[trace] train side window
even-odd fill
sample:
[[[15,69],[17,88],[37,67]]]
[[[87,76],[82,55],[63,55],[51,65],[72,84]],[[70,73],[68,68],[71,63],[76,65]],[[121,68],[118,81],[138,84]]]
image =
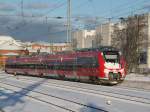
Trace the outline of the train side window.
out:
[[[36,64],[35,67],[37,69],[43,69],[44,68],[43,64]]]
[[[56,69],[56,65],[55,67],[56,63],[57,60],[51,60],[47,63],[46,67],[47,65],[47,69],[54,70]]]
[[[35,69],[35,65],[33,64],[29,64],[31,65],[28,65],[30,69]]]
[[[83,68],[81,67],[85,68],[89,68],[98,67],[99,63],[98,65],[98,61],[97,57],[77,57],[77,67],[79,67]]]
[[[63,64],[63,70],[73,70],[75,62],[74,64],[74,60],[66,60],[68,61],[64,61]]]
[[[54,64],[54,69],[56,70],[60,70],[61,68],[61,62],[60,62],[56,60]]]
[[[54,66],[52,65],[47,65],[47,68],[51,70],[53,70]]]

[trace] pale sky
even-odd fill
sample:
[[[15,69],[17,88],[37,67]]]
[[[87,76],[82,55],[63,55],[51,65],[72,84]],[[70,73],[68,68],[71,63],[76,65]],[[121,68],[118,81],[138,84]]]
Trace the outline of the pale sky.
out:
[[[66,26],[67,0],[0,0],[0,35],[8,35],[20,40],[27,41],[37,41],[58,42],[65,42],[66,40]],[[73,31],[79,29],[92,29],[97,25],[108,21],[108,18],[111,18],[111,21],[116,21],[121,17],[126,17],[132,14],[145,13],[149,12],[150,10],[150,1],[148,0],[71,0],[71,17],[72,29]],[[58,17],[63,17],[60,19],[56,18]],[[21,16],[24,15],[24,17]]]

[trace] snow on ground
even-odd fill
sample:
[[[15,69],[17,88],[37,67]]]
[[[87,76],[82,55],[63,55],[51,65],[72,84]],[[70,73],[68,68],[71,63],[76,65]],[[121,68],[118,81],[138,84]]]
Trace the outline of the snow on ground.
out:
[[[139,74],[135,73],[131,73],[127,75],[125,79],[125,80],[130,81],[135,81],[146,82],[150,82],[150,75]]]
[[[145,75],[143,74],[131,73],[129,74],[128,74],[123,82],[118,85],[118,86],[127,87],[136,88],[141,89],[150,90],[150,85],[149,87],[150,83],[150,74]]]
[[[75,110],[75,112],[108,112],[106,111],[113,112],[134,112],[132,111],[139,112],[150,112],[150,108],[149,105],[150,103],[146,104],[141,102],[129,101],[125,99],[122,99],[116,98],[119,96],[121,98],[121,97],[131,95],[133,100],[134,97],[140,98],[144,98],[150,102],[150,96],[149,92],[145,91],[128,89],[116,88],[115,86],[111,87],[96,85],[82,83],[66,81],[57,80],[49,79],[34,77],[23,76],[21,75],[17,78],[9,74],[9,78],[7,73],[1,73],[0,76],[0,87],[1,85],[0,92],[0,108],[1,108],[6,112],[58,112],[58,111],[62,112],[62,109],[56,108],[56,107],[36,100],[37,98],[43,100],[47,102],[53,103],[58,105],[61,106]],[[92,107],[98,108],[102,110],[101,111],[97,110],[93,110],[92,108],[88,108],[82,105],[79,105],[73,102],[76,102]],[[109,96],[110,95],[114,95],[110,92],[121,93],[119,94],[124,94],[123,96],[120,95],[114,94],[117,97],[113,97]],[[27,97],[29,96],[33,96],[35,98]],[[65,101],[61,99],[67,99],[68,101]],[[87,89],[83,89],[83,90],[80,88],[89,88]],[[75,86],[79,86],[77,88],[73,87]],[[16,92],[10,91],[14,90],[18,92]],[[139,100],[143,102],[143,99]],[[67,85],[71,86],[72,87],[68,87]],[[69,101],[74,101],[70,103],[69,102]],[[43,94],[38,94],[40,93],[45,93]],[[105,94],[102,92],[105,91]],[[106,93],[109,94],[109,95],[106,95]],[[11,90],[7,90],[7,89],[11,89]],[[63,86],[66,85],[67,87]],[[55,86],[54,84],[55,81]],[[13,86],[18,86],[16,87]],[[6,89],[3,88],[8,88]],[[56,96],[54,97],[51,96]]]

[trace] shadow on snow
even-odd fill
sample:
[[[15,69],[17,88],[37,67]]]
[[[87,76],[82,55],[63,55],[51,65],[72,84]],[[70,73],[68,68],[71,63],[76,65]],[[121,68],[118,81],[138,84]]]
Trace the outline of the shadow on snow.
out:
[[[7,107],[12,107],[20,103],[25,104],[25,100],[24,102],[23,97],[24,97],[29,93],[31,92],[47,80],[45,79],[41,81],[40,81],[28,86],[23,88],[19,91],[16,91],[12,92],[11,90],[9,91],[6,90],[8,89],[4,90],[0,90],[0,112],[2,111],[1,109],[5,110],[3,109]],[[19,110],[21,111],[23,108],[23,107]]]
[[[86,105],[89,107],[85,107],[81,108],[79,112],[109,112],[106,108],[97,106],[97,105],[93,103],[90,103]],[[92,108],[89,108],[90,107]]]

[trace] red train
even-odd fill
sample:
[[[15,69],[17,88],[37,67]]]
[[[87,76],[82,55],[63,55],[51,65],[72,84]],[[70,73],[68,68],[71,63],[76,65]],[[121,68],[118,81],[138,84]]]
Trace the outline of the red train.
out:
[[[56,76],[63,79],[64,78],[76,79],[81,80],[90,80],[95,82],[99,82],[115,84],[125,79],[126,74],[125,67],[125,62],[119,51],[112,47],[106,47],[92,48],[73,51],[63,52],[55,54],[44,55],[28,56],[12,58],[9,58],[6,63],[5,70],[7,73],[20,74],[28,74],[40,76]]]

